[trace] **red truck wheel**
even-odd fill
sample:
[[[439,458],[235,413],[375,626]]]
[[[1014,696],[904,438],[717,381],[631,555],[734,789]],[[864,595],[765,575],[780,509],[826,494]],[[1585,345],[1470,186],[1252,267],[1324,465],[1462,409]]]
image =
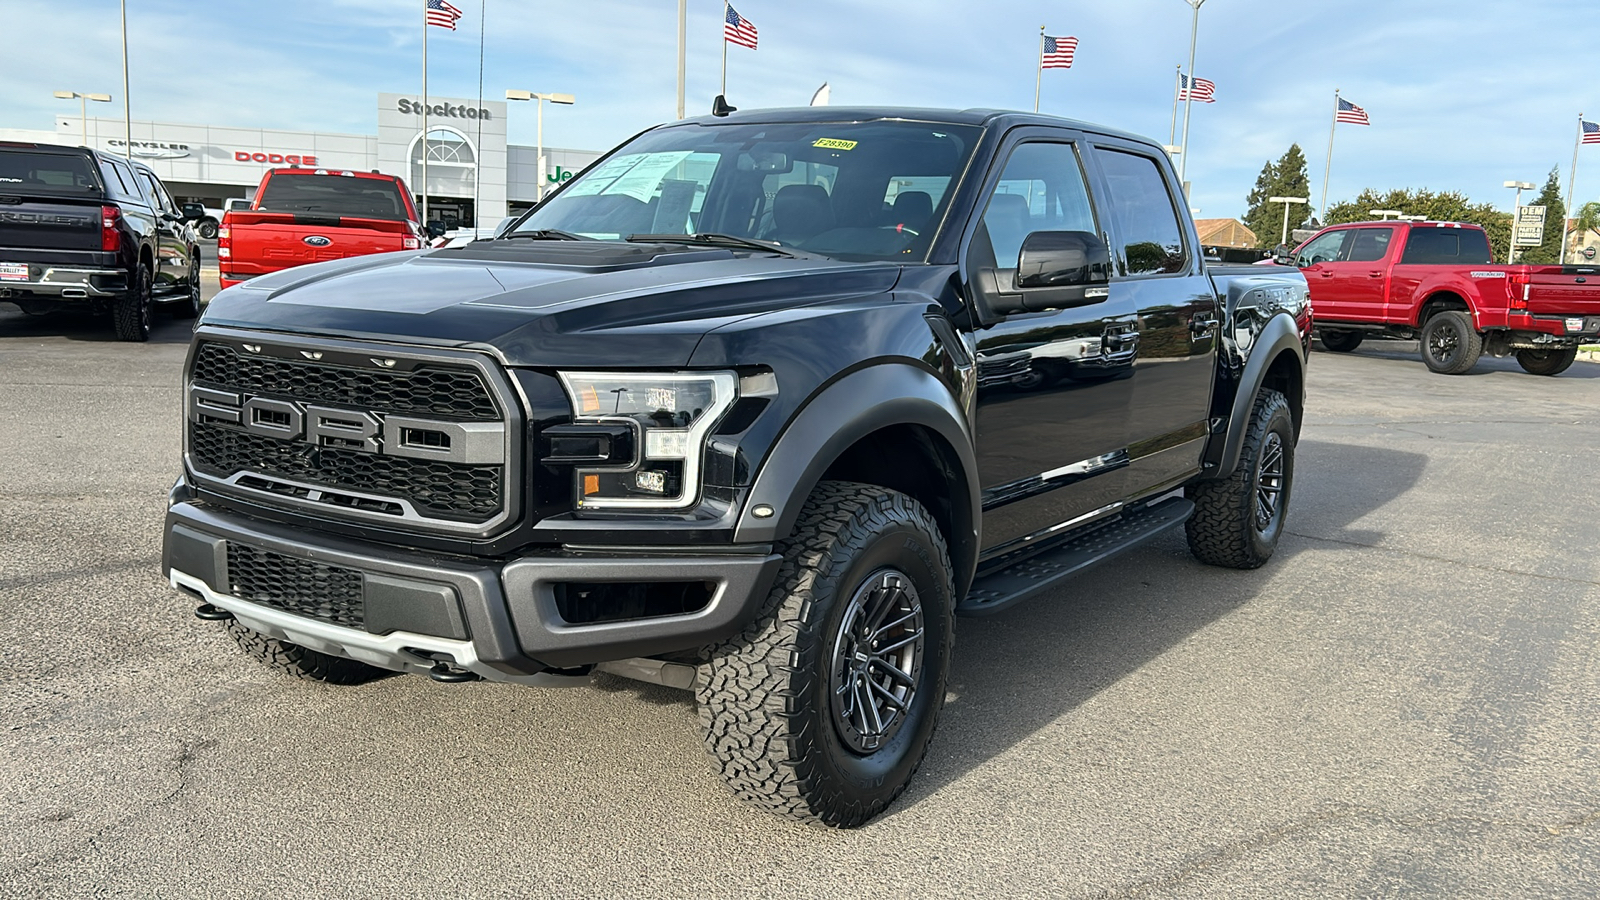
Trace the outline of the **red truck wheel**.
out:
[[[1483,346],[1482,336],[1475,330],[1470,314],[1460,310],[1445,310],[1430,317],[1422,328],[1420,338],[1420,351],[1424,362],[1431,371],[1442,374],[1459,375],[1470,371],[1479,359]]]
[[[1363,342],[1364,336],[1360,331],[1323,330],[1318,333],[1324,348],[1329,351],[1345,353],[1353,351]]]
[[[1517,352],[1516,359],[1524,370],[1534,375],[1553,376],[1565,371],[1574,362],[1577,352],[1576,346],[1563,349],[1545,350],[1522,350]]]

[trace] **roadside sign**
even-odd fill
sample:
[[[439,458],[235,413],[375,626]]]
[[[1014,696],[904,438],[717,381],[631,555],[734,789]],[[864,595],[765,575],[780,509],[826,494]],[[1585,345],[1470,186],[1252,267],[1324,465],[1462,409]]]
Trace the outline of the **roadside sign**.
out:
[[[1514,231],[1513,245],[1519,247],[1539,246],[1543,243],[1546,212],[1546,206],[1524,206],[1518,208]]]

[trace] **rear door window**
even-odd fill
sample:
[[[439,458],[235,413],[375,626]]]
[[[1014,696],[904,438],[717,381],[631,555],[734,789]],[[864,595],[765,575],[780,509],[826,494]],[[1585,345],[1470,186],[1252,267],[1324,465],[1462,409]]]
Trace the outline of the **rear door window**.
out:
[[[408,220],[407,209],[397,184],[393,180],[350,176],[285,173],[274,173],[267,182],[256,205],[259,210],[281,212],[303,212],[402,221]]]
[[[1394,228],[1362,228],[1356,230],[1348,251],[1347,260],[1353,262],[1366,262],[1383,260],[1387,255],[1394,231]]]
[[[1492,262],[1485,232],[1475,229],[1428,227],[1413,227],[1410,233],[1401,262],[1407,264],[1424,264],[1447,265],[1451,264],[1486,265]]]
[[[1117,241],[1120,245],[1123,266],[1126,275],[1155,275],[1182,272],[1187,268],[1188,259],[1179,218],[1168,186],[1156,161],[1151,158],[1101,147],[1097,156],[1106,179],[1111,209],[1118,223]]]
[[[100,188],[87,158],[78,154],[35,152],[24,150],[0,150],[0,191],[10,188],[44,191],[50,193],[79,194],[96,191]]]

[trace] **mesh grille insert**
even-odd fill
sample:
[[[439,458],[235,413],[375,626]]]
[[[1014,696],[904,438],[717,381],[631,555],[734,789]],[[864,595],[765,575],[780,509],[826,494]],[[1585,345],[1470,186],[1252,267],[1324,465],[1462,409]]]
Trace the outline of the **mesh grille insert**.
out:
[[[228,541],[227,548],[229,593],[241,599],[290,613],[319,619],[341,626],[364,629],[364,581],[362,575],[354,570],[307,561]]]

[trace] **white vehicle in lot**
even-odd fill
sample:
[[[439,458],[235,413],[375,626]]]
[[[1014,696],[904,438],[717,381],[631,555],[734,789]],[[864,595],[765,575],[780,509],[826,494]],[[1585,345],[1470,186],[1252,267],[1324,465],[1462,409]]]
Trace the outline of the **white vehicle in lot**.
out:
[[[195,226],[198,236],[205,240],[213,240],[217,238],[219,228],[226,211],[238,209],[247,209],[251,200],[247,198],[232,198],[227,200],[223,209],[204,207],[204,217],[195,222]]]

